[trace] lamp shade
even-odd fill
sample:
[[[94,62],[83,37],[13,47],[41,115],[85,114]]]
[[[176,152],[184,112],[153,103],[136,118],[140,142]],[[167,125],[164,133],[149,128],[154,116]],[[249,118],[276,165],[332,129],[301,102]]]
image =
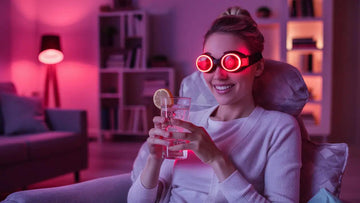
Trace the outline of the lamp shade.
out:
[[[61,49],[60,42],[60,37],[57,35],[43,35],[41,41],[41,47],[40,52],[38,57],[39,61],[45,64],[54,64],[58,63],[62,61],[64,57],[63,53]]]

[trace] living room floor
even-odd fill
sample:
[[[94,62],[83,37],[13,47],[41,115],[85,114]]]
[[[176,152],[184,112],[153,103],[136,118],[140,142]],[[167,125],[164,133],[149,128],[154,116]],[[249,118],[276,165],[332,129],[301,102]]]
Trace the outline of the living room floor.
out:
[[[130,172],[133,162],[144,139],[126,140],[117,141],[105,141],[101,143],[96,141],[89,141],[89,168],[81,172],[81,181],[90,180],[96,178],[114,175]],[[341,194],[341,199],[345,202],[356,203],[354,202],[360,202],[360,147],[350,147],[350,154],[346,170],[343,179]],[[28,186],[28,189],[33,189],[66,185],[74,183],[74,178],[73,174],[67,174],[62,176],[44,181]]]

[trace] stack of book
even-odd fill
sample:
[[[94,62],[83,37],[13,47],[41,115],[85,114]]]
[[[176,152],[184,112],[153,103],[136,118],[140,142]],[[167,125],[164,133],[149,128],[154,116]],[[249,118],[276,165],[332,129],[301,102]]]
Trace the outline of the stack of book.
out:
[[[131,68],[139,68],[143,67],[142,60],[142,51],[141,47],[137,47],[129,50],[128,51],[126,63],[126,67]]]
[[[116,106],[105,106],[101,108],[101,129],[106,130],[117,130],[118,128],[118,107]]]
[[[314,7],[313,0],[292,0],[292,2],[290,10],[291,10],[290,15],[292,17],[314,17]]]
[[[292,40],[292,44],[293,48],[316,48],[316,41],[312,38],[295,38]]]
[[[113,54],[109,56],[107,62],[106,66],[109,68],[121,68],[125,66],[125,58],[123,54]]]
[[[140,68],[144,66],[146,64],[142,64],[142,60],[143,56],[142,57],[143,52],[142,45],[142,39],[139,37],[130,37],[126,40],[125,44],[127,51],[126,62],[125,66],[129,68]]]

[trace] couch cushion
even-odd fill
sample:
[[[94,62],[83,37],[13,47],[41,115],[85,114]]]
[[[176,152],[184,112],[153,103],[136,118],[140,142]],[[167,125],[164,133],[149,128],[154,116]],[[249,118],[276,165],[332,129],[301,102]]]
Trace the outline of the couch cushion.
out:
[[[30,160],[53,157],[55,155],[59,154],[76,149],[82,146],[82,141],[80,135],[72,132],[47,132],[31,135],[20,135],[27,141],[29,156]],[[16,138],[18,137],[20,136],[16,136]]]
[[[24,139],[13,139],[12,137],[6,136],[1,136],[0,139],[0,165],[12,164],[15,163],[22,162],[28,159],[27,148],[27,147],[26,143]]]
[[[16,94],[16,89],[13,83],[9,82],[0,82],[0,95],[1,93]],[[0,136],[3,135],[4,131],[4,127],[3,114],[1,108],[0,109]],[[1,106],[1,97],[0,99],[0,108]]]
[[[271,60],[265,60],[264,70],[261,76],[255,79],[253,93],[255,102],[266,109],[279,111],[290,114],[294,116],[298,116],[301,112],[304,106],[307,102],[309,97],[309,93],[306,85],[301,74],[298,69],[289,64],[283,62]]]
[[[0,93],[1,101],[1,107],[3,116],[4,124],[4,133],[8,135],[9,134],[18,134],[31,133],[44,132],[49,130],[44,120],[44,110],[41,102],[38,98],[23,97],[12,94]]]
[[[332,194],[337,197],[339,197],[342,177],[344,172],[347,161],[348,155],[348,148],[347,144],[343,143],[314,143],[308,140],[303,139],[302,144],[302,162],[300,188],[300,202],[306,202],[312,198],[320,189],[324,188]]]

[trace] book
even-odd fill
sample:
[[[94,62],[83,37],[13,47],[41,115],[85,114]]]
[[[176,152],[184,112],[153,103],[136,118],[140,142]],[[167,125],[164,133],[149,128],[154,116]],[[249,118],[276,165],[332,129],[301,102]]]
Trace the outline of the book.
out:
[[[299,63],[299,67],[301,71],[301,72],[306,73],[312,73],[313,71],[313,54],[309,53],[310,54],[301,54],[300,57]]]
[[[130,68],[134,68],[135,67],[136,55],[137,48],[133,48],[131,51],[130,62],[129,66]]]
[[[292,0],[291,3],[290,12],[290,16],[293,17],[314,17],[314,5],[313,0]]]
[[[122,54],[113,54],[109,56],[106,62],[106,67],[124,67],[125,65],[125,56]]]
[[[308,72],[311,72],[309,73],[313,72],[313,54],[309,54],[307,55],[308,57],[307,63],[308,61],[307,68]]]
[[[316,41],[312,38],[296,38],[292,39],[292,44],[293,48],[317,48],[316,45]]]
[[[290,12],[290,16],[292,17],[296,17],[298,15],[297,12],[297,4],[296,0],[292,0],[291,8]]]
[[[101,108],[101,129],[106,130],[113,130],[118,129],[119,126],[118,121],[118,107],[116,106],[107,106]]]
[[[120,38],[120,46],[121,48],[125,48],[126,31],[126,29],[125,16],[120,16],[119,20],[120,28],[120,34],[119,32]]]
[[[135,58],[135,62],[134,67],[137,68],[141,69],[142,67],[142,50],[141,48],[137,48],[136,51]]]

